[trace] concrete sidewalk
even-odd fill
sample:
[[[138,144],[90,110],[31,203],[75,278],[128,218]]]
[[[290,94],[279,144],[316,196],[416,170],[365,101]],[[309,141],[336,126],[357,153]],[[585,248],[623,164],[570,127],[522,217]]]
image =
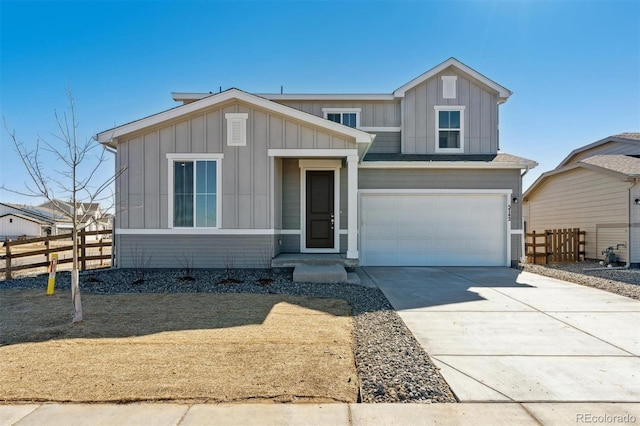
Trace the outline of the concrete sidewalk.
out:
[[[640,424],[640,404],[591,403],[504,403],[414,404],[232,404],[206,405],[155,404],[143,403],[118,405],[108,404],[86,404],[0,405],[0,425],[18,425],[22,426],[59,425],[71,426],[80,425],[157,425],[161,426],[216,425],[332,425],[431,425],[435,424],[458,425],[556,425],[597,423],[622,424]]]
[[[508,268],[456,267],[428,268],[380,268],[364,267],[364,271],[383,292],[415,337],[430,355],[461,402],[640,402],[640,302],[604,291]]]

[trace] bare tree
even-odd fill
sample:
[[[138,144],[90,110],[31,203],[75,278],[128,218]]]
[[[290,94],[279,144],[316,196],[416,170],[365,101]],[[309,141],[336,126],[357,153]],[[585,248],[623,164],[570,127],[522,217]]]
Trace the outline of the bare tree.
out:
[[[35,146],[29,146],[19,140],[14,130],[10,130],[5,121],[4,125],[30,178],[31,183],[25,183],[25,190],[19,190],[2,185],[2,189],[23,195],[46,199],[61,214],[69,218],[72,223],[73,261],[71,276],[71,283],[73,310],[73,323],[83,321],[83,315],[79,284],[78,259],[78,232],[92,222],[84,221],[86,212],[81,212],[79,207],[84,203],[94,203],[113,198],[112,193],[108,194],[110,186],[125,169],[118,170],[107,179],[99,183],[95,184],[96,173],[106,160],[105,149],[92,138],[80,141],[77,133],[78,124],[74,100],[71,89],[66,89],[66,95],[70,110],[61,114],[54,110],[59,133],[52,136],[57,140],[52,144],[39,137],[36,139]],[[68,200],[72,208],[67,210],[59,200]],[[94,153],[97,148],[100,153]]]

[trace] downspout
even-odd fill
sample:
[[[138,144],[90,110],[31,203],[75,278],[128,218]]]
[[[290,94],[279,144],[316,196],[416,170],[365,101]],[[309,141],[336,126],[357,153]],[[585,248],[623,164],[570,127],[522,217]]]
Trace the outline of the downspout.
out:
[[[521,257],[520,259],[521,263],[524,263],[526,259],[526,253],[525,255],[526,247],[526,232],[524,224],[524,192],[522,186],[522,178],[528,173],[530,169],[528,165],[527,165],[524,172],[521,175],[520,185],[521,187],[521,200],[520,204],[521,214],[521,227],[522,231],[521,240]]]
[[[115,242],[116,238],[115,231],[115,211],[114,214],[113,220],[111,225],[112,227],[112,235],[111,258],[111,268],[109,269],[112,269],[118,265],[115,265],[116,258],[115,253]],[[114,155],[114,156],[117,155],[117,150],[113,148],[112,148],[105,144],[106,145],[103,145],[104,150]],[[114,203],[115,205],[115,201],[114,199]]]
[[[620,267],[611,267],[589,268],[582,269],[585,271],[610,270],[625,270],[630,268],[631,262],[631,249],[630,245],[631,235],[631,225],[632,213],[631,209],[633,205],[631,201],[631,192],[632,188],[636,185],[638,181],[638,177],[634,177],[632,182],[628,189],[628,227],[626,244],[627,252],[627,261],[625,265]]]

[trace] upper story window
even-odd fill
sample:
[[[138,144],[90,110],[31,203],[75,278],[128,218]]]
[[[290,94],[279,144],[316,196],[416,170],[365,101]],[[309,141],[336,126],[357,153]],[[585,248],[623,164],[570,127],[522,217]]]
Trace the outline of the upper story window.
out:
[[[323,108],[324,118],[334,122],[338,123],[354,128],[360,127],[360,116],[361,108]]]
[[[435,106],[435,110],[436,118],[435,123],[436,133],[435,137],[436,141],[436,152],[460,153],[464,152],[464,106]]]
[[[169,198],[170,228],[190,228],[194,227],[211,228],[219,228],[219,224],[221,176],[220,160],[222,159],[222,154],[166,154],[169,161]]]

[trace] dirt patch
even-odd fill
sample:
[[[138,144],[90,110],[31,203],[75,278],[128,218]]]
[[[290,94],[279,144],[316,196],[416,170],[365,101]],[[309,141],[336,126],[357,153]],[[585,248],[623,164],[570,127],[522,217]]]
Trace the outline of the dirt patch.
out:
[[[0,371],[0,401],[123,402],[133,401],[240,402],[356,402],[358,393],[358,380],[353,357],[353,325],[350,305],[343,300],[281,295],[231,294],[131,294],[108,295],[82,294],[86,320],[77,326],[70,325],[71,300],[69,292],[58,292],[50,298],[35,290],[3,290],[0,294],[0,357],[2,364]]]

